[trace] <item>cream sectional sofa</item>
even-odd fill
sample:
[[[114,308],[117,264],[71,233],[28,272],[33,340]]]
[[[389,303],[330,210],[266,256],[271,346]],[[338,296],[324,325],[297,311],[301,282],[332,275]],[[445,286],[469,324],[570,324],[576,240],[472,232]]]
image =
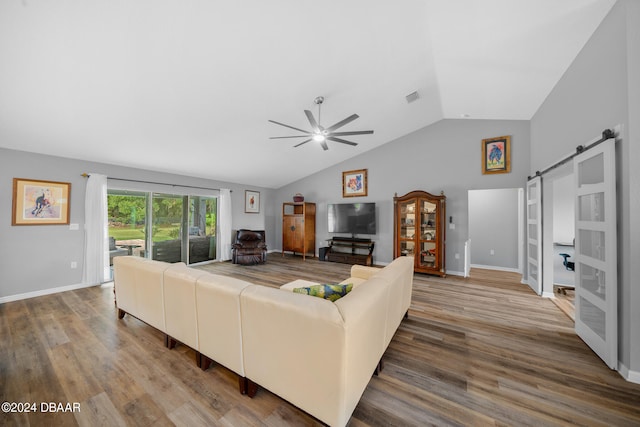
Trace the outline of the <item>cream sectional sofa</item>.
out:
[[[178,341],[195,349],[198,365],[205,369],[211,359],[238,373],[240,391],[252,397],[260,385],[331,426],[342,426],[347,423],[373,374],[380,370],[382,357],[410,305],[413,279],[413,257],[400,257],[384,268],[352,266],[350,277],[341,282],[354,284],[350,293],[334,302],[316,297],[290,292],[298,283],[282,286],[280,290],[190,268],[181,263],[171,264],[134,257],[116,257],[114,261],[114,278],[117,304],[121,318],[126,312],[165,332],[169,346]],[[141,309],[149,302],[154,309]]]

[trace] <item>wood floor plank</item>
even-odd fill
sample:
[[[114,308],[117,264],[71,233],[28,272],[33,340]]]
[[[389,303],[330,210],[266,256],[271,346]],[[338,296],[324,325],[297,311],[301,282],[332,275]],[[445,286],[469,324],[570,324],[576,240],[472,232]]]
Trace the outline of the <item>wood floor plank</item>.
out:
[[[536,296],[517,274],[474,269],[470,278],[415,275],[411,307],[384,355],[385,367],[380,375],[372,378],[350,420],[349,427],[380,426],[421,426],[608,425],[627,426],[640,425],[640,385],[627,382],[608,368],[575,334],[572,321],[552,301]],[[100,286],[0,304],[0,401],[80,402],[81,413],[0,414],[0,425],[21,426],[62,425],[133,425],[281,426],[285,425],[322,426],[320,422],[264,388],[252,399],[237,392],[237,375],[216,363],[205,372],[196,367],[194,350],[179,344],[173,351],[163,346],[163,334],[131,316],[118,320],[111,286]],[[238,278],[274,288],[296,279],[335,283],[349,276],[349,265],[270,253],[266,265],[240,266],[225,262],[196,267],[205,270]]]
[[[217,426],[222,425],[217,416],[209,411],[204,407],[193,402],[187,402],[177,408],[168,415],[174,426],[194,427],[192,426]]]
[[[93,375],[91,370],[88,370],[82,367],[82,360],[86,362],[90,360],[86,359],[86,354],[81,348],[79,354],[76,354],[76,347],[69,343],[56,347],[48,352],[48,356],[56,372],[57,377],[64,391],[66,396],[72,396],[75,402],[87,400],[103,391],[103,387]]]
[[[43,338],[43,343],[47,348],[52,349],[59,345],[70,342],[70,341],[63,328],[54,314],[53,313],[38,317],[35,319]]]
[[[74,413],[79,425],[84,426],[102,426],[125,427],[127,424],[121,414],[113,404],[106,393],[100,393],[85,401],[81,402],[81,411]]]

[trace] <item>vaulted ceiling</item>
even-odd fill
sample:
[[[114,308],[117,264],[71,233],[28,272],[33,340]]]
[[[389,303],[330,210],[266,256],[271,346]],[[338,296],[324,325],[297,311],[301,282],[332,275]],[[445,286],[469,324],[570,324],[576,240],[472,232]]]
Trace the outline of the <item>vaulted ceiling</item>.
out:
[[[276,188],[391,141],[444,118],[491,119],[530,119],[613,5],[615,0],[274,0],[215,1],[203,0],[3,0],[0,4],[0,147],[267,187]],[[311,128],[302,110],[318,111],[313,99],[324,95],[321,124],[328,126],[356,112],[361,117],[340,129],[346,131],[374,129],[374,135],[344,137],[358,143],[356,147],[330,142],[328,152],[313,142],[294,148],[299,139],[268,139],[272,136],[294,135],[298,132],[267,122],[271,119],[304,129]],[[416,90],[420,97],[409,104],[405,97]]]

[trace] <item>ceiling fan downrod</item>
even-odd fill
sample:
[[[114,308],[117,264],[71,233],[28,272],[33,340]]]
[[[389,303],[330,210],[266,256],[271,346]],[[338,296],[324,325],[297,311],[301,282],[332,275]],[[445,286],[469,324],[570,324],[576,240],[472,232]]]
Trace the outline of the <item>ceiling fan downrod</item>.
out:
[[[320,127],[321,119],[321,106],[324,101],[324,97],[323,96],[319,96],[314,99],[314,102],[317,106],[318,104],[318,124]]]

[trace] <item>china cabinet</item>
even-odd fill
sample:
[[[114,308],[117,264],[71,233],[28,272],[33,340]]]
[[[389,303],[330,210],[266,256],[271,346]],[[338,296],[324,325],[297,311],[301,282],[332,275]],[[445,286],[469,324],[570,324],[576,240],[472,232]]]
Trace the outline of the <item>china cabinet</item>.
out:
[[[394,258],[401,256],[413,256],[415,264],[414,270],[418,272],[445,276],[445,208],[446,198],[443,192],[438,196],[433,195],[424,191],[413,191],[403,196],[394,195]]]

